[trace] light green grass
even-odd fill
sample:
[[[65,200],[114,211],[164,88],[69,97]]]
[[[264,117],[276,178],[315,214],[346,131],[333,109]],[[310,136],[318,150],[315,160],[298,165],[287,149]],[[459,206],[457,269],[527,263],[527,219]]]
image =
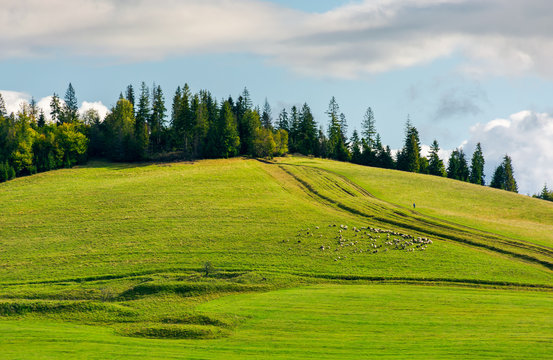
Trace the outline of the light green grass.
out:
[[[319,315],[326,320],[322,334],[329,339],[329,357],[363,357],[367,347],[384,355],[381,333],[397,329],[405,337],[412,327],[393,322],[391,317],[401,305],[394,293],[410,296],[420,288],[422,302],[452,295],[453,305],[476,301],[481,294],[498,297],[497,304],[513,301],[520,305],[499,320],[506,327],[525,321],[539,325],[538,315],[550,316],[536,301],[547,297],[553,285],[553,254],[544,245],[548,238],[528,244],[535,234],[548,231],[547,215],[522,215],[513,228],[520,230],[528,220],[537,228],[510,240],[506,231],[495,231],[485,218],[482,227],[475,218],[468,221],[470,207],[457,218],[413,211],[386,195],[386,187],[376,192],[363,180],[377,170],[328,161],[291,157],[274,164],[245,159],[209,160],[190,163],[126,165],[97,162],[78,168],[48,172],[0,184],[0,350],[9,358],[59,358],[65,351],[68,357],[130,358],[148,355],[154,358],[282,357],[320,357],[325,347],[316,348],[314,340],[321,330],[314,320]],[[488,342],[512,346],[508,339],[498,334],[479,345],[474,337],[460,344],[457,350],[502,358],[505,353]],[[433,241],[423,250],[411,244],[402,251],[385,244],[386,236],[370,231],[371,227],[396,232],[390,240],[406,235],[429,238]],[[405,173],[384,171],[399,190],[414,193],[431,186],[436,179],[418,176],[411,186],[400,182]],[[439,356],[448,340],[416,338],[407,350],[422,358],[426,346]],[[361,306],[371,293],[383,311],[382,328],[369,327],[367,316],[379,317]],[[348,308],[364,320],[351,325],[361,333],[376,331],[373,341],[345,330],[345,323],[333,320],[347,317]],[[445,322],[420,325],[437,333],[442,327],[448,334],[452,308],[433,306]],[[494,331],[489,321],[474,319],[466,331]],[[453,192],[460,202],[478,202],[473,207],[487,206],[484,200],[473,199],[463,191]],[[491,193],[492,202],[511,201],[510,194],[477,188]],[[289,320],[305,318],[305,328],[290,329]],[[201,268],[209,260],[217,270],[206,277]],[[415,318],[422,309],[409,307],[404,315]],[[453,191],[459,183],[437,178]],[[384,282],[378,286],[343,286],[370,282]],[[528,213],[534,211],[533,204],[521,197]],[[265,335],[269,329],[276,334],[274,345]],[[454,284],[484,288],[468,290],[450,286]],[[404,345],[391,341],[396,354]],[[531,306],[536,306],[526,319],[522,314]],[[532,334],[541,339],[541,328]],[[318,305],[327,310],[318,315]],[[449,286],[443,289],[423,285]]]
[[[73,357],[94,359],[107,358],[255,359],[260,358],[283,359],[357,359],[362,358],[407,359],[463,359],[548,358],[553,351],[553,300],[549,293],[520,291],[398,285],[321,285],[310,287],[224,297],[198,306],[198,310],[217,314],[236,313],[245,320],[226,337],[212,340],[156,340],[122,337],[105,328],[68,324],[59,324],[41,321],[0,321],[0,345],[3,359],[25,358],[30,359]]]
[[[410,209],[415,202],[417,212],[483,230],[546,246],[553,247],[553,203],[517,194],[438,177],[362,166],[328,160],[297,157],[291,157],[280,160],[283,162],[323,168],[345,176],[365,189],[378,198]]]

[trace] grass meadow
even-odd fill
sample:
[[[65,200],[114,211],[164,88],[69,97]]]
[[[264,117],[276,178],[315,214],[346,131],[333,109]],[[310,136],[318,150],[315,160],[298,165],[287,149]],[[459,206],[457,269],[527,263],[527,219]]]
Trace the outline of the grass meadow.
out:
[[[455,181],[304,157],[286,157],[270,163],[249,159],[210,160],[165,164],[115,164],[102,162],[20,178],[0,185],[0,349],[5,359],[32,358],[299,358],[542,358],[552,350],[553,232],[553,207],[546,202]]]

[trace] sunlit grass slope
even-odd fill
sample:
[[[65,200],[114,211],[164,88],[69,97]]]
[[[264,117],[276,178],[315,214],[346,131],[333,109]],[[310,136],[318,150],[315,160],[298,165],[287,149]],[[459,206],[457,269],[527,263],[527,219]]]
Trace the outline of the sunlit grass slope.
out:
[[[419,252],[391,251],[373,256],[367,252],[355,256],[350,249],[338,246],[329,225],[369,226],[372,221],[345,210],[322,204],[304,192],[296,180],[277,166],[250,160],[233,159],[165,165],[131,166],[96,163],[83,168],[51,172],[20,179],[0,185],[0,203],[4,204],[0,232],[0,282],[72,279],[103,276],[120,276],[168,271],[183,271],[199,269],[207,260],[220,269],[312,274],[357,275],[396,277],[469,279],[533,283],[549,283],[552,275],[542,269],[509,259],[504,256],[448,242],[438,242]],[[414,234],[420,233],[400,226],[387,225],[388,229]],[[297,241],[307,228],[312,228],[311,235]],[[318,248],[325,243],[331,251],[322,251]],[[340,255],[346,255],[347,261],[335,261]],[[323,185],[323,176],[314,179]],[[313,235],[316,226],[322,229]]]
[[[65,351],[68,356],[94,358],[126,357],[177,358],[295,358],[323,357],[361,357],[405,353],[424,358],[424,354],[448,355],[448,351],[504,358],[504,347],[516,346],[511,328],[524,333],[519,348],[538,357],[551,347],[543,338],[551,316],[549,300],[553,286],[553,250],[549,248],[549,205],[518,196],[441,179],[374,169],[324,160],[290,157],[272,163],[250,159],[210,160],[187,163],[129,165],[94,162],[82,167],[48,172],[0,184],[0,345],[3,358],[59,358]],[[428,201],[417,200],[417,210],[410,209],[401,196],[393,193],[394,185],[398,193],[424,194]],[[479,222],[480,213],[469,211],[490,206],[494,212]],[[510,202],[517,200],[524,211],[509,213]],[[452,343],[454,327],[459,326],[460,340]],[[408,333],[430,334],[404,341]],[[467,324],[459,325],[459,318],[468,314]],[[440,195],[427,195],[428,189],[434,187]],[[314,345],[322,336],[329,344]],[[388,179],[381,185],[372,177]],[[392,334],[388,342],[382,343],[386,333]],[[503,221],[511,225],[507,228],[497,227]],[[501,220],[504,210],[511,221]],[[522,231],[529,221],[534,228]],[[469,204],[455,210],[455,204]],[[484,194],[474,198],[471,191]],[[473,304],[482,304],[480,313]]]
[[[553,203],[544,201],[526,196],[438,177],[374,168],[327,160],[302,157],[291,157],[280,160],[281,162],[323,168],[344,176],[359,185],[378,198],[406,208],[411,208],[415,202],[417,212],[471,227],[546,246],[553,247]]]

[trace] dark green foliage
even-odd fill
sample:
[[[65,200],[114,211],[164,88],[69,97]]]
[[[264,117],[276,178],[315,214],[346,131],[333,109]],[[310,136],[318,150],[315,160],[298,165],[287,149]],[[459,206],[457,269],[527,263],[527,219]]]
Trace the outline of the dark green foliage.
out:
[[[164,123],[166,115],[166,111],[165,102],[162,90],[160,86],[155,86],[154,84],[152,94],[152,108],[150,116],[148,121],[148,125],[150,132],[150,140],[151,148],[153,153],[161,152],[163,150],[164,140]]]
[[[273,129],[272,120],[272,111],[267,99],[266,97],[263,109],[263,111],[261,117],[261,123],[264,128],[272,130]]]
[[[132,161],[138,159],[138,143],[135,134],[135,119],[132,105],[127,99],[120,99],[103,122],[104,128],[104,137],[105,141],[106,155],[110,158],[117,161]]]
[[[203,267],[204,275],[207,276],[208,276],[214,273],[215,269],[211,262],[208,261],[204,263]]]
[[[78,121],[78,104],[76,96],[75,91],[71,83],[70,82],[66,91],[64,101],[65,99],[65,104],[62,109],[61,114],[61,118],[60,116],[61,123],[72,123]]]
[[[289,148],[292,153],[298,153],[298,144],[300,136],[300,118],[298,110],[296,106],[292,106],[290,113],[289,128]]]
[[[2,117],[6,117],[8,116],[6,107],[5,102],[1,94],[0,95],[0,118]]]
[[[288,114],[285,108],[283,108],[279,115],[278,124],[277,122],[277,127],[279,130],[282,129],[288,132],[290,131],[290,127],[289,123]]]
[[[361,142],[358,135],[357,130],[354,130],[354,131],[351,138],[351,160],[353,163],[360,164],[362,163]]]
[[[219,117],[216,125],[217,137],[219,140],[219,145],[217,148],[217,157],[221,157],[226,158],[238,155],[240,147],[240,138],[237,130],[236,121],[230,104],[227,100],[221,107]]]
[[[347,125],[345,120],[345,116],[340,112],[339,106],[334,96],[330,101],[328,109],[326,113],[329,117],[328,140],[328,149],[330,158],[342,161],[348,161],[351,156],[346,142],[346,138],[345,134]]]
[[[135,95],[133,85],[132,87],[132,84],[127,86],[125,97],[133,106],[133,109],[135,106]]]
[[[538,194],[533,195],[534,198],[537,198],[549,201],[553,201],[553,190],[549,190],[546,183],[544,186],[541,192]]]
[[[428,163],[429,161],[428,169],[428,173],[432,175],[444,177],[447,175],[443,161],[439,158],[438,153],[440,149],[437,140],[434,140],[431,146],[430,153],[428,157]]]
[[[62,121],[62,109],[60,100],[57,94],[55,93],[54,93],[51,100],[50,105],[51,110],[50,114],[53,122],[54,122],[59,125]]]
[[[377,133],[376,130],[374,114],[372,108],[368,107],[363,119],[362,126],[362,134],[367,143],[368,147],[372,149],[376,143],[376,137]]]
[[[147,124],[149,123],[151,115],[150,101],[149,96],[149,91],[145,83],[142,81],[138,106],[135,118],[135,127],[136,147],[138,154],[134,157],[138,159],[146,158],[148,152],[150,135]],[[133,113],[134,111],[134,105],[133,107]]]
[[[449,160],[447,170],[447,177],[453,179],[464,181],[468,181],[469,177],[469,170],[466,158],[464,153],[462,149],[455,149],[452,153]]]
[[[497,167],[495,171],[490,185],[491,187],[513,192],[518,192],[518,187],[514,175],[511,158],[507,155],[505,155],[501,164]]]
[[[328,139],[327,139],[322,126],[319,127],[318,134],[317,152],[316,154],[321,157],[327,158],[329,155],[328,143]]]
[[[299,126],[298,131],[296,134],[296,151],[306,155],[312,155],[316,154],[317,142],[317,132],[316,123],[312,114],[309,106],[305,102],[299,114]]]
[[[44,111],[41,109],[38,117],[37,124],[38,127],[41,128],[45,126],[46,122]]]
[[[411,124],[409,116],[406,123],[406,133],[404,145],[402,149],[397,156],[397,169],[399,170],[411,172],[419,172],[420,168],[420,140],[418,130],[413,126]]]
[[[469,180],[472,183],[481,185],[485,185],[484,174],[484,165],[485,163],[482,150],[480,142],[478,143],[472,157],[471,164]]]

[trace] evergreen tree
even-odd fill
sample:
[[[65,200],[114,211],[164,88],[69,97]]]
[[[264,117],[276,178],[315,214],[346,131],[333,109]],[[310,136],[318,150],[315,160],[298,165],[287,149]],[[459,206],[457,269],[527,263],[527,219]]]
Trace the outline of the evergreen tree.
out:
[[[452,153],[448,162],[447,175],[448,178],[454,179],[462,181],[468,181],[469,175],[469,171],[468,166],[464,152],[460,149],[455,149]]]
[[[132,104],[133,108],[135,108],[135,95],[133,86],[131,84],[127,86],[126,90],[126,94],[125,98]]]
[[[35,99],[33,98],[35,97],[31,97],[31,100],[29,104],[29,113],[31,120],[32,123],[36,130],[39,114],[38,107]]]
[[[5,102],[0,92],[0,117],[6,118],[8,116]]]
[[[266,129],[272,130],[273,129],[272,120],[272,111],[267,99],[266,97],[265,99],[262,115],[261,118],[261,122],[262,126]]]
[[[377,133],[376,130],[374,114],[372,108],[368,107],[364,116],[362,123],[362,136],[366,139],[368,147],[373,150],[374,148]]]
[[[54,93],[51,100],[50,105],[51,113],[50,111],[51,118],[54,123],[58,125],[60,125],[62,121],[61,116],[62,118],[62,108],[60,100],[57,94],[55,93]]]
[[[238,155],[240,147],[240,140],[236,125],[236,121],[230,104],[227,100],[221,107],[218,126],[219,130],[220,148],[220,156],[224,158],[232,157]]]
[[[305,155],[312,155],[316,153],[317,143],[317,130],[315,121],[310,108],[305,102],[299,114],[299,127],[298,132],[296,135],[296,150],[301,153]]]
[[[194,144],[194,133],[195,123],[194,114],[191,108],[191,98],[192,96],[188,84],[185,84],[182,90],[178,87],[173,99],[171,123],[173,139],[172,140],[173,145],[176,149],[183,150],[188,155],[192,155]]]
[[[361,164],[362,160],[361,151],[361,140],[360,140],[358,135],[357,130],[354,130],[351,139],[351,160],[352,162],[357,164]]]
[[[485,163],[482,150],[480,142],[478,143],[472,157],[471,164],[469,180],[472,183],[481,185],[485,185],[484,174],[484,165]]]
[[[537,198],[549,201],[553,201],[553,190],[549,190],[546,183],[544,186],[539,194],[533,195],[534,198]]]
[[[135,133],[137,145],[138,153],[140,158],[145,158],[148,151],[149,145],[149,134],[148,125],[151,114],[149,93],[149,89],[143,81],[141,87],[140,95],[138,101],[138,106],[136,110],[135,125]],[[134,114],[134,107],[133,112]]]
[[[323,158],[328,158],[329,156],[328,143],[328,139],[327,139],[323,129],[322,124],[319,128],[318,132],[318,136],[317,147],[316,155]]]
[[[160,86],[154,86],[152,96],[152,111],[150,116],[148,125],[150,130],[150,140],[152,145],[152,149],[154,153],[162,152],[163,148],[162,139],[166,114],[165,115],[166,110],[164,98],[162,90]]]
[[[277,125],[279,130],[282,129],[288,132],[289,132],[290,128],[288,116],[288,114],[285,108],[283,108],[279,115],[278,122],[278,124]]]
[[[70,82],[66,91],[64,101],[65,99],[65,104],[61,113],[62,115],[62,123],[72,123],[78,121],[78,104],[74,88]]]
[[[505,155],[503,163],[504,175],[504,190],[517,193],[518,191],[518,186],[516,181],[514,177],[514,172],[512,164],[512,159],[507,155]]]
[[[344,135],[345,118],[340,112],[338,104],[334,96],[333,98],[332,96],[328,109],[326,113],[329,117],[328,142],[329,144],[329,157],[336,160],[345,161],[349,160],[350,156],[349,151],[347,148],[345,134]]]
[[[300,135],[300,118],[299,113],[295,105],[291,107],[290,120],[289,143],[289,149],[293,154],[299,152],[298,147]]]
[[[46,122],[44,111],[41,109],[39,113],[37,124],[38,127],[41,128],[45,126]]]
[[[409,115],[406,122],[406,129],[405,131],[406,135],[405,139],[404,146],[397,156],[397,169],[410,172],[419,172],[420,168],[420,150],[421,152],[418,130],[413,126],[411,124]]]
[[[428,158],[429,164],[428,169],[428,173],[432,175],[444,177],[447,175],[443,161],[440,159],[438,154],[440,149],[437,140],[434,140],[432,144],[430,149],[430,153]]]

